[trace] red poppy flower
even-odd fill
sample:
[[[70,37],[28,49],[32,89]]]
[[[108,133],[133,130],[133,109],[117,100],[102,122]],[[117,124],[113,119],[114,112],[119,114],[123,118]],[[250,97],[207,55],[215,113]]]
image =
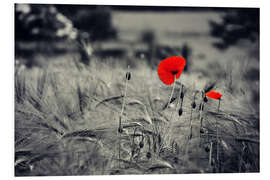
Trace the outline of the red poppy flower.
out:
[[[217,100],[221,98],[222,96],[223,95],[213,90],[211,92],[210,90],[207,94],[206,92],[206,96],[213,99],[217,99]]]
[[[160,63],[157,70],[158,72],[159,77],[162,82],[167,85],[170,85],[174,83],[175,78],[179,78],[186,64],[186,62],[184,58],[182,57],[176,56],[173,56],[169,57],[160,62]]]

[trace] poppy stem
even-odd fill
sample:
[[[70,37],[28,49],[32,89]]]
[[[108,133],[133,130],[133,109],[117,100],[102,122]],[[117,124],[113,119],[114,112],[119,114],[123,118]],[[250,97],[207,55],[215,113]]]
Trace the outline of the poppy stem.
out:
[[[121,153],[120,148],[121,150],[121,134],[119,134],[120,138],[119,137],[118,148],[118,154],[119,152],[118,157],[119,155],[118,163],[120,169],[120,163]]]
[[[189,148],[189,143],[192,138],[192,109],[193,109],[191,106],[191,110],[190,119],[189,126],[190,130],[189,128],[189,134],[187,138],[187,142],[186,146],[185,155],[188,156]]]
[[[212,150],[213,144],[211,140],[210,144],[210,148],[209,157],[209,163],[208,161],[209,166],[211,166],[212,156]]]
[[[192,109],[191,107],[190,119],[189,126],[190,128],[189,139],[193,138],[192,137]]]
[[[216,134],[217,148],[217,156],[216,154],[217,158],[216,156],[217,160],[217,165],[218,169],[217,167],[218,171],[217,169],[218,173],[220,169],[219,152],[219,133],[218,126],[217,117],[216,120]],[[218,114],[220,110],[220,100],[219,98],[218,107]]]
[[[220,110],[220,100],[219,98],[218,109],[218,113]]]
[[[164,109],[165,111],[168,107],[171,101],[171,100],[174,90],[176,82],[176,74],[174,77],[174,82],[173,87],[169,100],[168,104],[167,104],[165,109]],[[169,132],[167,131],[171,128],[172,122],[171,124],[172,120],[172,119],[174,111],[172,111],[169,119],[169,124],[166,129],[166,132]],[[165,142],[162,142],[161,146],[160,144],[159,153],[162,148]],[[164,140],[165,138],[167,134],[165,134],[164,136]],[[175,108],[176,110],[177,108],[178,103]]]
[[[203,125],[203,117],[202,116],[204,103],[202,100],[200,107],[201,105],[199,115],[200,126],[199,131],[199,136],[200,148],[201,146],[201,133]]]
[[[194,107],[194,110],[196,106],[195,101],[196,96],[197,92],[194,92],[193,103],[191,105],[190,121],[190,125],[189,123],[190,127],[190,132],[189,139],[193,138],[192,137],[192,111]]]
[[[219,135],[218,126],[217,117],[216,119],[216,136],[217,150],[216,154],[217,153],[216,155],[217,163],[218,168],[217,168],[219,172],[219,167],[220,169],[219,164]],[[218,108],[218,112],[219,112],[220,106],[220,100],[219,98]]]
[[[183,91],[183,84],[181,84],[181,87],[179,95],[178,100],[176,107],[177,108],[179,104],[179,102],[180,104],[180,107],[182,107],[183,98],[182,100],[181,95]],[[181,100],[181,104],[180,102],[180,98]]]
[[[218,130],[217,119],[216,120],[216,144],[217,142],[216,146],[217,150],[216,148],[216,155],[218,170],[219,168],[219,134]]]
[[[122,127],[121,120],[122,122],[122,117],[124,110],[126,96],[127,92],[127,88],[128,82],[129,79],[126,77],[124,94],[123,100],[122,107],[119,119],[118,136],[119,134],[119,145],[118,143],[119,147],[118,146],[119,150],[118,148],[119,152],[118,156],[119,154],[119,169],[120,167],[120,162],[121,154],[120,149],[121,139]],[[127,72],[129,72],[129,65],[128,68]]]
[[[121,120],[124,110],[125,102],[127,91],[128,79],[126,79],[125,83],[125,87],[123,101],[120,115],[119,124],[119,128],[121,128]],[[129,71],[129,65],[128,67],[128,73]]]
[[[202,92],[202,99],[199,110],[199,114],[200,128],[199,127],[200,134],[199,132],[200,136],[199,134],[200,144],[201,147],[201,132],[203,125],[203,119],[202,115],[204,108],[204,103],[205,105],[204,99],[205,95],[203,91]]]
[[[175,79],[176,81],[176,74],[174,77],[174,81],[172,91],[167,105],[165,109],[166,110],[171,102],[171,101],[173,94],[176,82]]]

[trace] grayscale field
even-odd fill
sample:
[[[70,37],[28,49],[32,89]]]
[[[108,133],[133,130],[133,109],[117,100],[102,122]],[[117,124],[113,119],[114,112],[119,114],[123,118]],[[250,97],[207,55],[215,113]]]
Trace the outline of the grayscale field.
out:
[[[15,153],[14,167],[16,176],[43,176],[149,174],[220,173],[233,173],[260,172],[259,124],[259,9],[219,8],[186,8],[109,6],[15,4],[15,11]],[[173,85],[166,85],[159,79],[157,68],[161,60],[171,56],[182,56],[186,58],[186,68],[177,80],[172,94]],[[221,101],[209,98],[204,102],[204,94],[211,89],[222,94]],[[171,103],[167,103],[172,92]],[[255,19],[248,19],[251,15]]]

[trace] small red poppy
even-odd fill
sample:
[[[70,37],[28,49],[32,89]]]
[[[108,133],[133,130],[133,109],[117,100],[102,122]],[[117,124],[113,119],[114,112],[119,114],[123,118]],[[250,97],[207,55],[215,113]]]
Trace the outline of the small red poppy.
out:
[[[213,90],[211,92],[210,90],[207,94],[206,92],[206,96],[213,99],[217,99],[217,100],[221,98],[222,96],[223,95]]]
[[[169,57],[160,62],[160,63],[157,70],[160,79],[164,84],[169,85],[173,84],[175,79],[179,78],[186,64],[186,62],[184,58],[182,57],[176,56],[173,56]]]

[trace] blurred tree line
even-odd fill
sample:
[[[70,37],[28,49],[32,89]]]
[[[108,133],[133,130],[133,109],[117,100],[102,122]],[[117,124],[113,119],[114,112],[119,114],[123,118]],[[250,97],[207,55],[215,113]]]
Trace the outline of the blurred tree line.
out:
[[[88,34],[91,41],[96,41],[116,38],[117,32],[112,23],[111,9],[127,9],[129,6],[110,6],[88,5],[59,5],[37,4],[15,4],[15,40],[26,40],[30,41],[43,39],[44,40],[50,40],[68,38],[74,39],[82,32]],[[194,11],[203,9],[203,10],[224,12],[222,18],[222,22],[218,22],[210,21],[209,24],[211,28],[211,35],[220,39],[220,41],[215,43],[214,46],[220,49],[225,49],[232,45],[236,45],[241,39],[247,39],[253,42],[258,41],[259,33],[259,8],[212,8],[177,7],[168,10],[177,10],[181,11],[185,10]],[[129,7],[129,10],[159,10],[157,7],[145,6],[140,7],[136,6],[134,7]],[[166,9],[166,7],[159,7]]]
[[[112,24],[112,19],[111,10],[110,6],[87,5],[72,5],[74,6],[66,5],[55,5],[55,7],[73,22],[74,26],[75,27],[81,31],[89,33],[89,37],[91,41],[100,41],[110,39],[115,39],[117,36],[117,32],[115,28]]]
[[[92,41],[104,40],[117,37],[116,30],[112,25],[111,16],[111,12],[109,7],[98,6],[78,5],[58,5],[36,4],[15,4],[15,40],[33,41],[42,40],[54,40],[70,38],[71,39],[75,39],[82,33],[87,34]]]
[[[260,41],[259,40],[259,8],[229,8],[225,9],[224,7],[224,12],[225,12],[222,17],[222,21],[221,22],[217,22],[211,21],[209,22],[211,29],[211,35],[219,39],[219,41],[214,43],[215,47],[221,50],[224,50],[231,46],[235,45],[241,40],[248,40],[252,42],[252,43]]]

